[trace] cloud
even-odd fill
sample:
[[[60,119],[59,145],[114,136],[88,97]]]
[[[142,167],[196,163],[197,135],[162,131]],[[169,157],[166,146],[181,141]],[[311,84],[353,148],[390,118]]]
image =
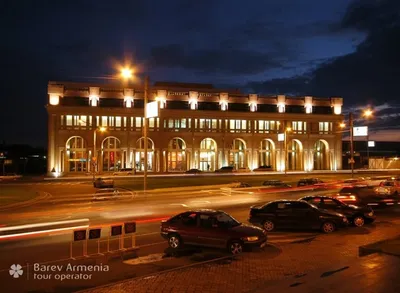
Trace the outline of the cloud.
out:
[[[151,52],[152,62],[154,66],[163,67],[191,69],[203,73],[223,73],[235,75],[250,74],[259,73],[272,68],[279,68],[282,64],[274,53],[264,53],[252,50],[236,49],[232,48],[216,49],[201,49],[189,51],[185,49],[183,45],[177,44],[171,44],[164,46],[152,47]]]

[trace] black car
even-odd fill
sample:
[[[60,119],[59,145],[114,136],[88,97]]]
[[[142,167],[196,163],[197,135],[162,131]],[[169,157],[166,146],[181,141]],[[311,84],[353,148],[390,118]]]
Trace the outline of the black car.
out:
[[[215,172],[220,173],[229,173],[233,172],[234,168],[233,166],[225,166],[217,170],[215,170]]]
[[[288,184],[283,182],[280,180],[265,180],[262,185],[264,186],[280,188],[291,188],[292,186]]]
[[[202,173],[202,171],[198,169],[190,169],[185,172],[187,174],[198,174]]]
[[[305,201],[293,200],[276,200],[261,206],[251,206],[249,222],[256,225],[260,225],[268,232],[283,228],[286,229],[319,229],[326,233],[334,232],[337,228],[348,226],[348,219],[342,214],[326,210],[320,209],[313,205]]]
[[[322,184],[325,183],[321,180],[317,178],[304,178],[299,180],[297,186],[300,187],[305,186],[309,186]]]
[[[335,198],[343,202],[347,203],[361,206],[365,205],[377,207],[387,207],[398,206],[400,203],[400,196],[395,194],[377,194],[375,186],[360,185],[351,186],[343,187],[338,193],[334,195]]]
[[[264,166],[260,166],[252,171],[256,172],[269,171],[273,171],[273,170],[272,166],[268,165],[262,165]]]
[[[348,218],[349,222],[358,227],[371,223],[376,219],[375,215],[371,207],[367,206],[362,206],[348,205],[333,197],[325,196],[307,196],[300,199],[308,202],[316,206],[321,209],[331,210],[340,213],[344,215]]]

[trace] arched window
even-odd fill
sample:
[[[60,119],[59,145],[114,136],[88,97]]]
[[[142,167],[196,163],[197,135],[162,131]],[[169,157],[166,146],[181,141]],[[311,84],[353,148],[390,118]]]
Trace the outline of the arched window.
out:
[[[216,167],[216,152],[217,146],[216,141],[210,138],[206,138],[201,141],[200,146],[200,170],[205,171],[215,171]]]
[[[103,141],[102,146],[102,159],[103,157],[102,165],[103,171],[118,171],[121,167],[122,152],[120,148],[120,140],[115,137],[108,137]]]
[[[68,164],[67,164],[69,172],[87,172],[87,164],[88,158],[86,142],[83,138],[78,136],[75,136],[68,139],[66,143],[66,153]]]
[[[290,140],[287,146],[288,158],[287,157],[288,163],[287,170],[301,170],[302,168],[302,147],[301,143],[297,140]]]
[[[229,154],[229,159],[230,165],[234,167],[236,169],[242,168],[246,168],[247,167],[246,160],[246,146],[244,141],[240,139],[234,139],[232,145],[232,147]]]
[[[169,142],[168,147],[168,171],[186,171],[186,145],[184,140],[180,138],[174,138]]]
[[[143,137],[136,141],[135,167],[137,171],[144,171],[145,162],[144,161],[145,152],[144,142],[145,142]],[[147,170],[152,172],[154,167],[152,163],[154,155],[154,145],[153,141],[149,138],[147,138]]]
[[[329,169],[329,160],[327,143],[321,140],[319,140],[315,143],[314,148],[313,154],[314,166],[314,170],[325,170]]]
[[[274,168],[273,157],[274,146],[272,142],[268,139],[263,139],[260,144],[259,155],[259,166],[269,166],[272,168]]]

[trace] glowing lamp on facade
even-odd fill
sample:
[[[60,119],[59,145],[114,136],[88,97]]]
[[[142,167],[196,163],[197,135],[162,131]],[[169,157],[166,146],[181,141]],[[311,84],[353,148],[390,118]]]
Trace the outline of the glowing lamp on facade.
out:
[[[58,105],[59,103],[59,95],[54,94],[50,94],[49,101],[50,105]]]
[[[250,102],[249,105],[251,113],[252,112],[256,112],[257,110],[257,103],[255,102]]]
[[[311,114],[312,112],[312,110],[313,98],[308,96],[306,97],[305,98],[305,103],[304,105],[306,114]]]
[[[191,110],[196,110],[198,105],[198,92],[190,91],[189,94],[189,105]]]
[[[219,103],[221,111],[227,111],[228,109],[228,100],[229,98],[227,93],[220,93],[220,99]]]
[[[333,108],[333,111],[335,115],[338,115],[342,114],[343,99],[341,98],[331,98],[331,104]]]
[[[126,108],[132,108],[133,104],[133,98],[134,92],[133,94],[133,89],[124,89],[124,103]]]
[[[279,113],[283,113],[285,112],[286,98],[284,95],[278,95],[277,102],[278,111]]]
[[[166,103],[167,99],[166,101],[167,91],[165,90],[158,90],[157,93],[156,101],[159,102],[160,108],[161,109],[165,109],[166,107]]]

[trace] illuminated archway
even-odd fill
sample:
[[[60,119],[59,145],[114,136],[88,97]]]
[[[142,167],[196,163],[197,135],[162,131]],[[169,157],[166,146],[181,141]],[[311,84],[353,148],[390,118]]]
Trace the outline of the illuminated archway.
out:
[[[329,168],[329,144],[324,140],[319,140],[314,144],[313,157],[314,170],[328,170]]]
[[[102,145],[102,167],[103,171],[116,171],[120,169],[121,167],[122,151],[120,148],[120,144],[121,144],[119,139],[115,137],[108,137],[103,140]]]
[[[171,139],[168,145],[168,171],[176,172],[177,171],[186,171],[186,144],[184,140],[180,138],[175,138]]]
[[[217,146],[216,141],[210,138],[206,138],[201,141],[200,146],[200,167],[199,165],[200,170],[205,171],[215,171],[216,167],[216,160]]]
[[[232,146],[229,152],[229,164],[235,168],[236,169],[242,168],[246,168],[247,167],[246,160],[246,146],[245,142],[241,139],[234,139],[232,145]]]
[[[141,138],[136,141],[135,165],[136,170],[140,171],[144,171],[145,162],[144,161],[144,154],[145,156],[144,147],[144,137]],[[153,162],[154,152],[154,142],[149,138],[147,138],[147,170],[149,171],[153,171],[154,167],[152,163]]]
[[[73,136],[67,140],[66,145],[66,156],[68,172],[87,172],[87,165],[88,157],[86,141],[82,137],[78,136]]]
[[[288,159],[288,165],[287,169],[290,170],[302,170],[303,151],[303,147],[301,142],[297,139],[293,139],[288,143],[287,148],[288,156],[287,161]]]
[[[260,142],[259,155],[259,166],[271,166],[273,169],[275,167],[273,152],[274,154],[275,146],[271,139],[264,139]]]

